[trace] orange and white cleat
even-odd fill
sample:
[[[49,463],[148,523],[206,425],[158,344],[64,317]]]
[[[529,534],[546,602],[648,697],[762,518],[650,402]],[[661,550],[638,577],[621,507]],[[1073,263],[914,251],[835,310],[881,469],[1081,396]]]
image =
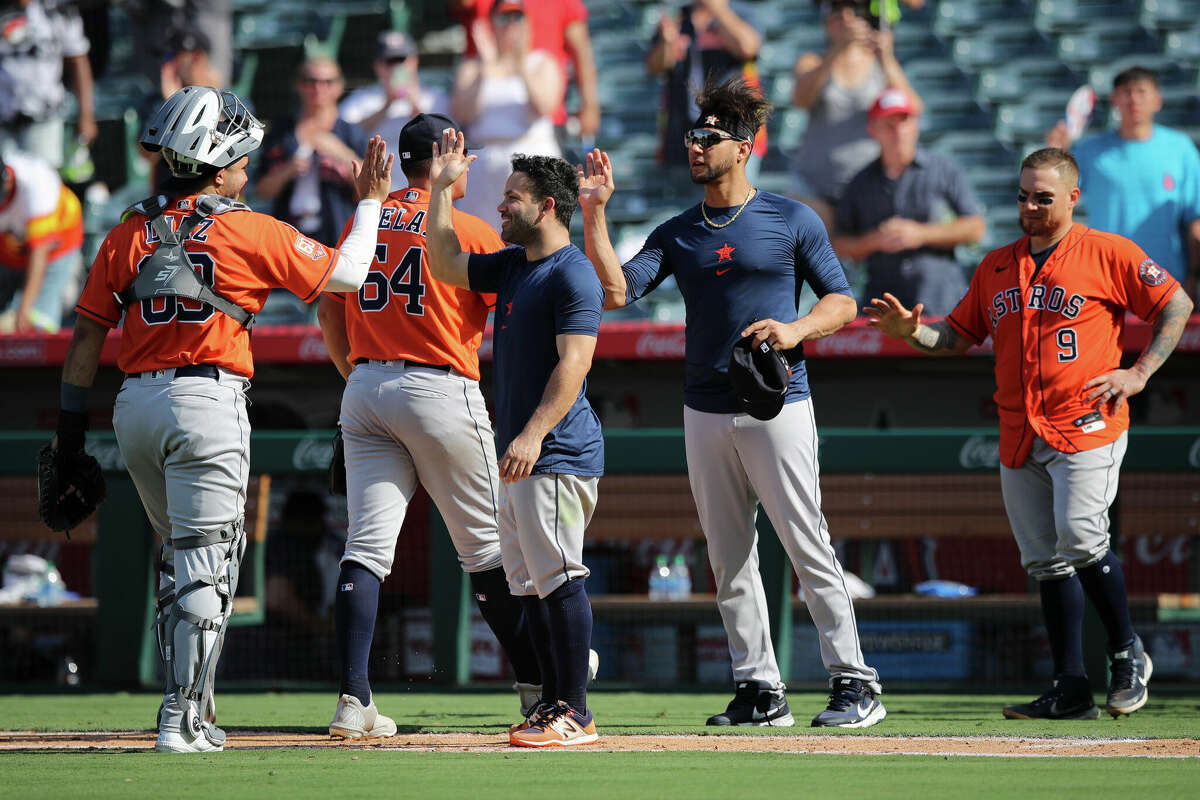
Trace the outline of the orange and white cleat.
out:
[[[543,706],[537,717],[529,720],[526,726],[510,733],[510,744],[515,746],[530,747],[559,747],[592,744],[599,739],[591,711],[581,714],[560,700],[554,707]]]

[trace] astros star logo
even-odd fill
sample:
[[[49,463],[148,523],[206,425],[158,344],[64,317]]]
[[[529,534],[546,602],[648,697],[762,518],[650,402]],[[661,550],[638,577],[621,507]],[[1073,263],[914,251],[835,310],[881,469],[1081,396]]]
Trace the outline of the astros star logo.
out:
[[[719,123],[718,117],[714,115],[708,115],[705,119],[705,123],[709,125],[715,125]]]
[[[729,246],[726,241],[721,249],[713,251],[719,256],[718,263],[732,259],[732,254],[736,249],[736,248]]]

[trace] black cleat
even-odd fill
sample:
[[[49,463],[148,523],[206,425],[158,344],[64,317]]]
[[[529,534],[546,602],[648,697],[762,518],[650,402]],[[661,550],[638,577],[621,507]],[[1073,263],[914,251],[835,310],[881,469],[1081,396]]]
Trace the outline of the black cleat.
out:
[[[774,726],[789,727],[794,725],[794,719],[790,712],[783,688],[769,689],[755,681],[742,681],[737,684],[735,696],[729,703],[725,712],[710,717],[705,724],[712,726]]]
[[[1059,676],[1054,679],[1053,687],[1032,702],[1004,707],[1003,712],[1004,718],[1013,719],[1082,720],[1095,720],[1099,718],[1100,710],[1093,702],[1091,689],[1086,677],[1070,676]]]
[[[1133,644],[1124,650],[1111,654],[1111,680],[1108,692],[1106,709],[1114,718],[1135,712],[1145,704],[1148,698],[1147,685],[1153,671],[1153,664],[1139,637],[1135,635]]]
[[[871,726],[883,720],[886,716],[886,710],[872,689],[859,679],[841,677],[833,679],[828,707],[811,721],[811,727],[863,728]]]

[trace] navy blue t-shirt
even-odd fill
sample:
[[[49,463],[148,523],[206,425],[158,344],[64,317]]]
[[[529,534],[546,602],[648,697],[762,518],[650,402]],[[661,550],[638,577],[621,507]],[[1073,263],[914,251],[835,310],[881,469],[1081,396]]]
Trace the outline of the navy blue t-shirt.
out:
[[[686,368],[684,404],[700,412],[731,413],[741,411],[727,374],[730,353],[742,330],[754,320],[774,319],[787,324],[798,319],[798,303],[803,283],[807,281],[819,298],[831,293],[853,296],[842,267],[833,251],[822,221],[808,206],[778,195],[759,191],[733,223],[719,230],[705,223],[698,204],[654,229],[640,252],[622,267],[627,283],[627,302],[633,302],[648,293],[669,275],[674,275],[686,304]],[[809,395],[803,348],[799,346],[785,353],[793,370],[786,402],[793,402]],[[731,219],[739,207],[706,210],[709,219],[718,224]]]
[[[527,261],[524,248],[513,246],[490,254],[470,254],[468,272],[471,290],[497,294],[493,339],[497,455],[501,458],[511,442],[523,429],[541,401],[548,382],[559,361],[555,336],[562,334],[598,335],[604,292],[589,259],[575,246],[569,245],[540,260]],[[596,476],[603,475],[604,452],[600,423],[586,396],[586,378],[573,405],[543,440],[541,454],[532,472]]]

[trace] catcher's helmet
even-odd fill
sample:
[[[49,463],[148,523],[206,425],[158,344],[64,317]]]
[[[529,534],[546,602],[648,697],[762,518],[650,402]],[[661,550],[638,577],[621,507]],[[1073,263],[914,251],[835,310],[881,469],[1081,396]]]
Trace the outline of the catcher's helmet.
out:
[[[203,86],[185,86],[169,97],[151,118],[138,142],[149,152],[161,152],[173,176],[183,178],[195,177],[229,166],[259,147],[263,137],[263,124],[253,116],[239,98],[231,92]]]

